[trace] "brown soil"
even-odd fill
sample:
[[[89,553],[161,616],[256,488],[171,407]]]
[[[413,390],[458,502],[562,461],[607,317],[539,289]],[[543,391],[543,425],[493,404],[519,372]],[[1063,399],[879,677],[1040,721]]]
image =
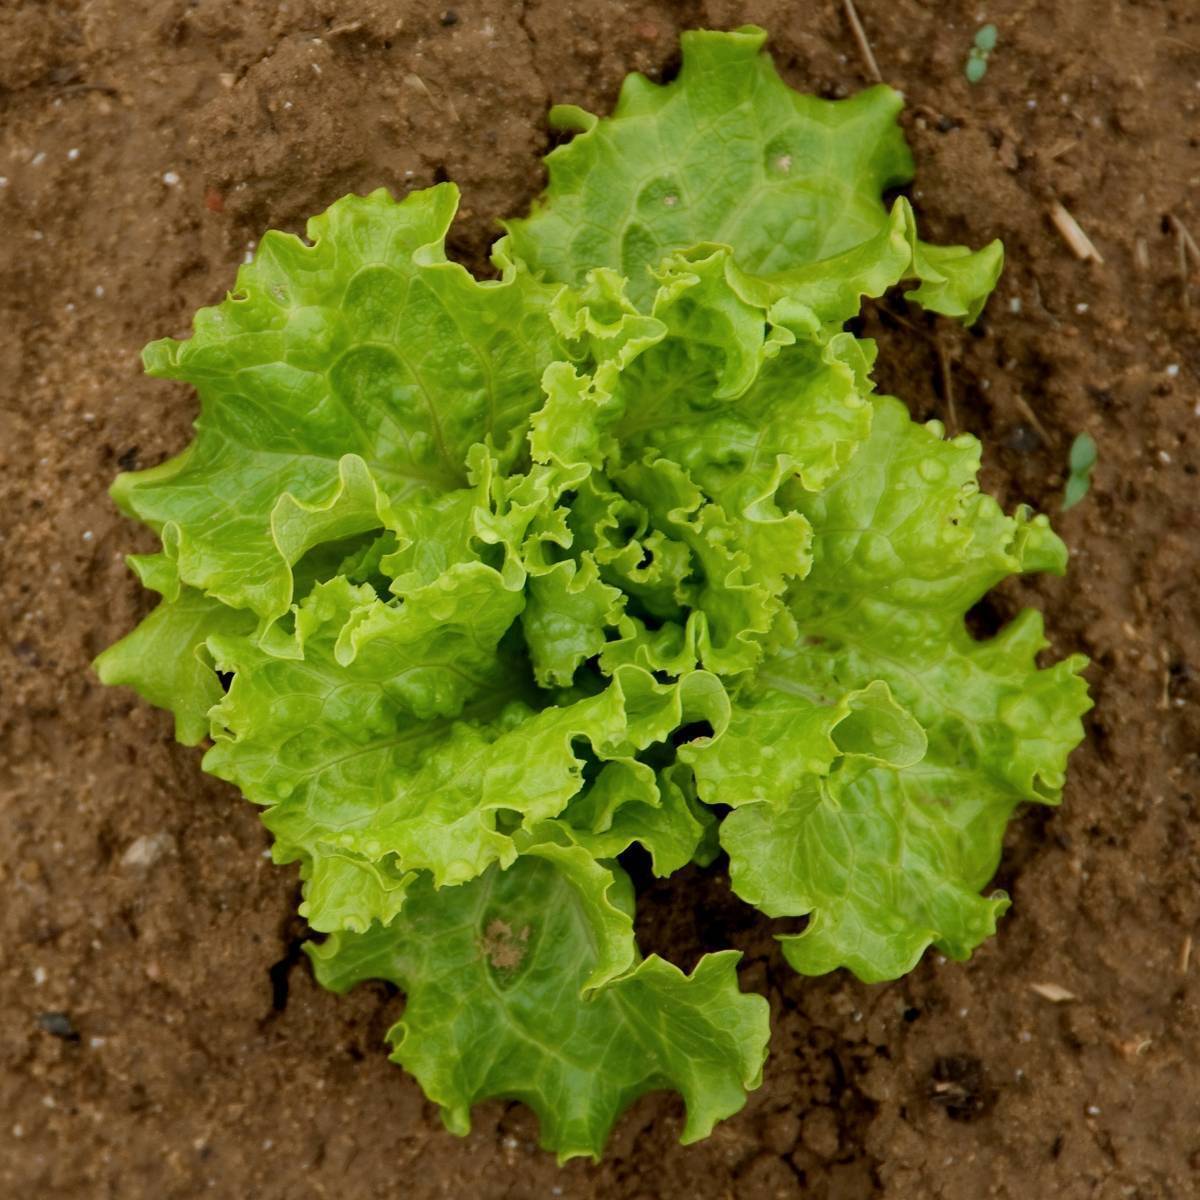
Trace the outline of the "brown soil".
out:
[[[0,13],[0,621],[0,1194],[19,1198],[546,1197],[944,1197],[1180,1198],[1200,1190],[1200,943],[1198,840],[1200,281],[1182,272],[1175,218],[1200,237],[1200,10],[1192,0],[992,0],[985,8],[1001,35],[984,83],[969,87],[962,69],[982,4],[858,0],[885,78],[905,91],[919,174],[912,195],[931,238],[1007,242],[1009,268],[975,331],[876,309],[864,324],[883,340],[882,385],[986,438],[986,484],[1005,500],[1056,508],[1070,439],[1089,429],[1101,451],[1092,494],[1057,523],[1074,551],[1069,579],[1006,587],[979,615],[986,628],[1029,598],[1045,606],[1057,653],[1087,651],[1098,702],[1061,811],[1029,812],[1013,826],[999,881],[1016,901],[998,936],[963,967],[930,955],[908,979],[885,987],[791,975],[762,923],[715,882],[684,877],[643,897],[643,936],[682,963],[729,943],[747,951],[743,983],[770,995],[776,1028],[764,1087],[705,1144],[681,1149],[679,1101],[648,1096],[621,1121],[604,1165],[554,1166],[522,1107],[485,1104],[467,1141],[445,1134],[414,1083],[386,1061],[379,1044],[403,1000],[369,985],[344,1000],[318,990],[297,950],[296,877],[268,865],[256,814],[172,741],[169,718],[95,681],[86,664],[149,606],[120,558],[150,543],[114,512],[104,488],[120,466],[150,465],[185,445],[196,406],[190,391],[141,378],[137,352],[149,337],[185,331],[193,309],[222,295],[247,247],[268,226],[292,228],[345,192],[458,180],[466,197],[454,249],[478,266],[498,215],[519,211],[539,189],[550,99],[607,111],[627,70],[670,71],[680,27],[761,22],[791,83],[834,96],[867,79],[837,2],[462,0],[453,9],[396,0],[6,0]],[[1075,213],[1105,261],[1079,262],[1046,216],[1055,196]]]

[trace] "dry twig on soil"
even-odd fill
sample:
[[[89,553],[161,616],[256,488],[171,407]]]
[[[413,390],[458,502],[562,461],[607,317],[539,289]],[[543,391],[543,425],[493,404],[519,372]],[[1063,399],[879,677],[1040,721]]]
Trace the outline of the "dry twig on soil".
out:
[[[874,81],[882,83],[883,78],[863,26],[857,12],[854,0],[843,0],[843,7],[853,35],[870,76]]]
[[[1187,254],[1197,266],[1200,266],[1200,247],[1184,223],[1175,214],[1169,214],[1169,220]]]
[[[947,409],[947,426],[952,437],[958,434],[958,426],[951,365],[949,355],[940,337],[934,339],[940,370],[943,394]]]
[[[1168,222],[1175,232],[1177,243],[1178,266],[1183,307],[1190,307],[1190,284],[1192,272],[1189,268],[1189,258],[1195,266],[1200,266],[1200,248],[1185,224],[1173,214],[1168,214]]]
[[[1046,445],[1053,445],[1057,439],[1053,438],[1038,418],[1035,412],[1021,393],[1017,390],[1014,394],[1014,402],[1031,425],[1038,433]]]

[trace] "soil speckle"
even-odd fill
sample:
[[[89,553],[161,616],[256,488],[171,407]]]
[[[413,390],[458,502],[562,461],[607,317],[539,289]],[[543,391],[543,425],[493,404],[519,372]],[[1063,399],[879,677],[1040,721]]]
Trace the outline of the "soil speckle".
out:
[[[48,1034],[65,1041],[78,1041],[80,1036],[69,1015],[65,1012],[49,1011],[40,1013],[36,1017],[36,1024]]]
[[[957,1121],[973,1121],[982,1116],[993,1101],[993,1093],[987,1082],[982,1061],[970,1055],[958,1054],[938,1058],[933,1066],[929,1096],[932,1103],[943,1109],[950,1118]]]

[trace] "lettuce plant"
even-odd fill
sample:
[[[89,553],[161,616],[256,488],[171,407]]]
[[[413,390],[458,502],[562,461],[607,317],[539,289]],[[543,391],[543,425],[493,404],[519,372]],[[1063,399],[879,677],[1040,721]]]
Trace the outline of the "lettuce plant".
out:
[[[278,863],[298,862],[317,979],[339,992],[364,979],[390,979],[407,994],[392,1051],[460,1134],[484,1097],[518,1097],[538,1113],[543,1143],[561,1156],[599,1153],[616,1116],[641,1092],[672,1087],[686,1100],[685,1142],[704,1136],[759,1083],[769,1032],[766,1000],[739,991],[733,951],[706,955],[690,974],[635,945],[633,889],[620,857],[637,842],[660,877],[727,853],[733,891],[769,916],[809,917],[805,931],[781,938],[788,962],[807,975],[845,966],[867,982],[903,975],[930,945],[960,960],[993,931],[1009,900],[987,893],[1007,821],[1021,801],[1056,804],[1088,701],[1078,656],[1041,668],[1042,619],[1029,610],[988,641],[970,635],[963,615],[1012,572],[1064,570],[1066,551],[1043,516],[1003,510],[978,489],[979,443],[911,420],[902,402],[873,392],[874,344],[845,330],[864,298],[901,284],[916,305],[971,322],[1002,267],[998,243],[975,252],[921,242],[905,198],[885,207],[880,194],[909,180],[913,164],[896,120],[901,97],[883,86],[835,103],[793,93],[762,52],[762,30],[685,34],[680,75],[664,87],[631,75],[612,118],[556,107],[551,123],[576,135],[549,155],[547,192],[494,246],[497,279],[479,280],[444,255],[456,188],[344,198],[308,224],[308,240],[269,232],[225,302],[197,313],[192,337],[148,346],[147,371],[194,384],[203,403],[195,441],[176,459],[115,481],[116,503],[161,535],[162,551],[130,562],[162,602],[135,631],[98,659],[99,675],[172,710],[181,742],[211,741],[203,765],[261,807]]]

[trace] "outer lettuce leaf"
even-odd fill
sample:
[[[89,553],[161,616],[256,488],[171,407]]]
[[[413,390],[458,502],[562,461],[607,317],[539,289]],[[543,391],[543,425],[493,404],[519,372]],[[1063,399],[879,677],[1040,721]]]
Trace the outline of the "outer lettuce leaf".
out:
[[[1067,755],[1083,736],[1079,717],[1090,707],[1085,683],[1077,676],[1087,660],[1076,655],[1039,671],[1034,658],[1045,646],[1040,615],[1029,610],[989,642],[976,642],[962,621],[968,609],[1005,576],[1019,571],[1065,570],[1066,550],[1043,516],[1034,517],[1024,508],[1007,518],[992,498],[978,491],[979,443],[967,435],[943,442],[940,424],[916,425],[894,398],[878,398],[872,435],[843,477],[817,496],[797,491],[793,499],[814,528],[814,567],[802,587],[796,588],[791,607],[803,636],[780,657],[777,669],[784,678],[803,678],[810,687],[843,689],[882,679],[929,733],[931,755],[961,764],[1011,790],[1016,799],[1056,803],[1061,795]]]
[[[202,400],[197,439],[181,456],[150,470],[119,477],[112,492],[120,507],[160,531],[182,580],[230,604],[274,619],[292,600],[290,566],[315,543],[387,525],[389,502],[456,489],[465,483],[467,448],[489,437],[506,469],[519,449],[525,422],[540,398],[539,379],[557,353],[558,340],[545,313],[556,289],[540,287],[514,267],[499,281],[479,282],[444,256],[444,238],[457,206],[457,189],[447,184],[411,195],[397,204],[382,189],[365,198],[346,197],[307,225],[310,243],[273,231],[264,237],[253,262],[240,269],[235,292],[223,304],[198,312],[191,340],[154,342],[144,353],[149,373],[195,383]]]
[[[551,109],[551,125],[577,134],[546,157],[550,185],[528,217],[507,222],[508,250],[547,278],[579,284],[594,267],[612,268],[628,278],[632,297],[643,303],[653,294],[652,272],[668,253],[711,241],[732,247],[740,267],[763,276],[834,258],[875,237],[888,222],[880,194],[912,179],[913,160],[895,119],[903,103],[900,94],[882,85],[837,102],[798,94],[785,85],[762,50],[766,32],[748,25],[734,32],[695,31],[682,35],[683,62],[677,79],[659,86],[634,73],[626,78],[613,116],[602,120],[571,105]],[[974,319],[999,275],[1003,255],[998,241],[973,254],[961,247],[933,248],[917,244],[902,273],[922,281],[912,297],[934,311]]]
[[[384,978],[403,988],[408,995],[403,1018],[389,1034],[396,1060],[413,1073],[455,1134],[469,1132],[471,1104],[492,1097],[519,1098],[539,1115],[542,1143],[564,1160],[581,1155],[599,1156],[616,1117],[641,1093],[667,1087],[681,1091],[688,1107],[684,1143],[706,1137],[716,1122],[743,1107],[746,1089],[758,1086],[770,1028],[766,1000],[738,992],[734,951],[705,956],[690,977],[654,955],[582,998],[599,958],[593,933],[598,909],[632,910],[632,890],[620,868],[608,867],[606,890],[595,873],[583,878],[564,872],[558,863],[530,855],[463,887],[441,892],[414,887],[403,914],[388,927],[375,926],[364,934],[339,934],[309,949],[319,981],[340,992],[365,979]]]
[[[180,588],[175,598],[164,598],[151,614],[132,632],[102,653],[95,662],[95,669],[103,684],[131,686],[151,703],[174,712],[176,740],[188,745],[198,744],[208,733],[208,712],[224,693],[204,646],[211,635],[229,636],[248,633],[254,624],[251,614],[231,608],[190,588]]]
[[[786,957],[801,971],[816,974],[846,964],[865,980],[891,979],[909,970],[929,943],[960,959],[994,930],[1008,897],[978,895],[998,863],[1006,821],[1020,801],[1058,802],[1068,753],[1083,735],[1079,717],[1090,707],[1079,655],[1039,671],[1034,658],[1045,647],[1039,614],[1026,612],[993,639],[977,643],[963,625],[965,610],[1007,573],[1061,567],[1066,553],[1045,522],[1022,511],[1010,519],[976,487],[979,445],[969,436],[944,443],[938,425],[916,426],[896,400],[879,398],[871,437],[839,480],[819,494],[795,493],[795,501],[814,526],[814,566],[790,604],[802,637],[762,666],[753,692],[736,705],[728,735],[700,751],[691,751],[702,799],[739,808],[720,827],[735,891],[773,916],[815,914],[804,934],[784,940]],[[888,701],[863,707],[863,699],[882,687]]]
[[[920,725],[892,700],[888,687],[879,681],[832,704],[795,691],[772,690],[736,709],[728,736],[693,757],[702,796],[737,808],[722,824],[719,838],[730,856],[731,881],[737,894],[772,916],[814,915],[803,935],[783,938],[785,954],[795,968],[811,975],[845,965],[869,983],[908,972],[931,941],[952,957],[962,958],[992,931],[1009,902],[1002,894],[982,899],[973,839],[992,843],[981,848],[986,856],[996,849],[1008,808],[999,823],[978,820],[981,809],[994,800],[968,772],[940,772],[925,763],[926,735]]]
[[[908,771],[846,767],[825,780],[798,778],[786,804],[753,803],[731,814],[720,827],[721,844],[730,856],[731,881],[737,894],[771,916],[814,915],[803,934],[780,938],[789,963],[803,974],[821,974],[845,965],[866,983],[894,979],[910,970],[931,943],[950,958],[963,959],[992,932],[1010,902],[1002,891],[983,898],[977,893],[985,880],[972,868],[984,842],[997,853],[1004,822],[979,818],[978,811],[995,798],[981,791],[968,772]],[[973,789],[963,804],[954,805],[964,787]]]

